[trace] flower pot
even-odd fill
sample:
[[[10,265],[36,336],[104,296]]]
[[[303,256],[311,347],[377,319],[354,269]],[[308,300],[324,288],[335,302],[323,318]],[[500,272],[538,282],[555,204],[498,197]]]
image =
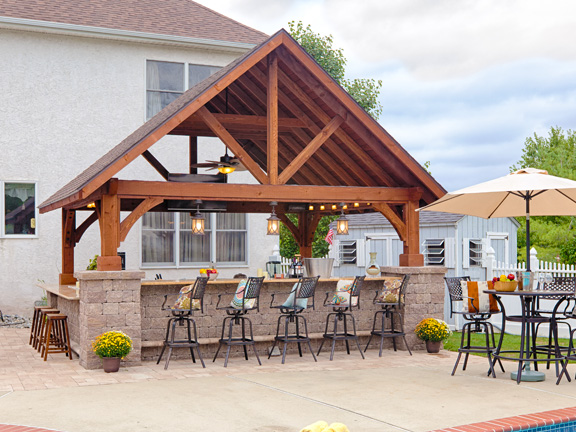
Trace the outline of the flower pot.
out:
[[[104,372],[108,373],[112,372],[116,372],[119,370],[120,366],[121,358],[117,357],[103,357],[102,359]]]
[[[427,340],[426,342],[425,340],[426,348],[428,353],[439,353],[441,346],[442,342],[440,341],[433,341]]]

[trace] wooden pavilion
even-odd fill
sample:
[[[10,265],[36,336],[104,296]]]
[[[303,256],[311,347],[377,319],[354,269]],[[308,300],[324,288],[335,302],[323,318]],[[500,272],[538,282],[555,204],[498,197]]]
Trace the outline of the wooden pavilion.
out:
[[[310,257],[313,236],[321,216],[340,213],[329,206],[321,211],[319,203],[347,203],[347,212],[381,212],[393,225],[404,245],[404,252],[400,259],[401,266],[422,266],[424,261],[419,249],[419,218],[415,209],[442,197],[446,192],[417,162],[321,68],[285,30],[281,30],[266,41],[186,92],[39,206],[42,213],[62,208],[62,265],[61,284],[74,283],[74,248],[90,225],[99,221],[101,242],[98,270],[121,270],[117,249],[137,220],[148,211],[167,211],[167,201],[192,202],[196,200],[226,202],[226,211],[236,213],[271,213],[270,202],[277,202],[276,212],[294,235],[303,257]],[[153,154],[151,149],[157,141],[168,134],[189,136],[189,165],[197,164],[198,136],[218,137],[252,175],[259,184],[228,184],[225,175],[213,176],[197,173],[196,168],[191,168],[189,173],[170,173]],[[141,155],[161,174],[165,181],[121,180],[113,176]],[[77,227],[76,211],[91,211],[90,216]],[[298,224],[292,224],[285,213],[297,213]],[[131,212],[121,221],[121,212]]]

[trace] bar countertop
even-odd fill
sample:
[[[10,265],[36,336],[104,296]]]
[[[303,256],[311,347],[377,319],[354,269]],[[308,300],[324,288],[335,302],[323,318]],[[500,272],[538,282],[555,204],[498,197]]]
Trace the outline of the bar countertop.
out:
[[[141,285],[152,285],[156,286],[161,285],[168,285],[194,283],[195,279],[169,280],[160,279],[156,280],[143,280]],[[208,281],[208,285],[215,285],[236,284],[242,279],[217,279]],[[264,280],[264,283],[289,283],[293,284],[298,281],[298,279],[290,278],[269,278]],[[344,277],[340,278],[320,278],[318,282],[336,282],[341,279],[349,280],[353,280],[353,277]],[[386,278],[380,277],[367,277],[366,280],[377,281],[382,281]]]
[[[69,300],[75,301],[79,301],[79,292],[75,285],[67,285],[49,284],[42,283],[36,285],[47,292],[57,295],[59,297]]]

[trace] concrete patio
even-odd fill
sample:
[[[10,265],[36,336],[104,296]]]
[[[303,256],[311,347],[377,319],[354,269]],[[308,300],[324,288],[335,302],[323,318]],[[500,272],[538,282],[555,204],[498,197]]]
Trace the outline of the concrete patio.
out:
[[[303,427],[320,419],[347,424],[351,432],[386,431],[425,431],[576,406],[576,383],[563,382],[557,387],[550,371],[546,382],[518,384],[509,379],[510,363],[506,374],[500,373],[496,379],[486,377],[486,359],[471,357],[467,371],[449,376],[456,356],[444,350],[439,354],[416,352],[411,358],[406,351],[386,351],[380,359],[376,350],[368,351],[364,361],[357,352],[349,356],[340,351],[331,363],[324,353],[315,364],[310,356],[290,356],[284,366],[276,356],[258,366],[255,359],[232,358],[228,368],[224,368],[221,360],[207,362],[207,368],[182,360],[173,360],[168,371],[153,363],[121,369],[119,373],[107,374],[100,370],[87,370],[62,355],[54,355],[45,363],[29,345],[27,329],[0,328],[0,424],[23,425],[73,432],[104,430],[109,431],[172,430],[287,432],[298,431]]]

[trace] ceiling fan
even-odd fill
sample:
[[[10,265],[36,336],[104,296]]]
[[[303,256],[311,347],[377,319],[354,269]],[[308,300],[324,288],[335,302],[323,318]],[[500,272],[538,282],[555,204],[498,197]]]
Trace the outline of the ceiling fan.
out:
[[[191,164],[191,167],[196,168],[207,168],[208,171],[216,169],[223,174],[228,174],[233,172],[236,170],[241,171],[245,171],[246,169],[240,162],[239,158],[232,157],[229,155],[226,147],[226,152],[224,156],[221,156],[219,161],[214,161],[208,160],[204,163]]]

